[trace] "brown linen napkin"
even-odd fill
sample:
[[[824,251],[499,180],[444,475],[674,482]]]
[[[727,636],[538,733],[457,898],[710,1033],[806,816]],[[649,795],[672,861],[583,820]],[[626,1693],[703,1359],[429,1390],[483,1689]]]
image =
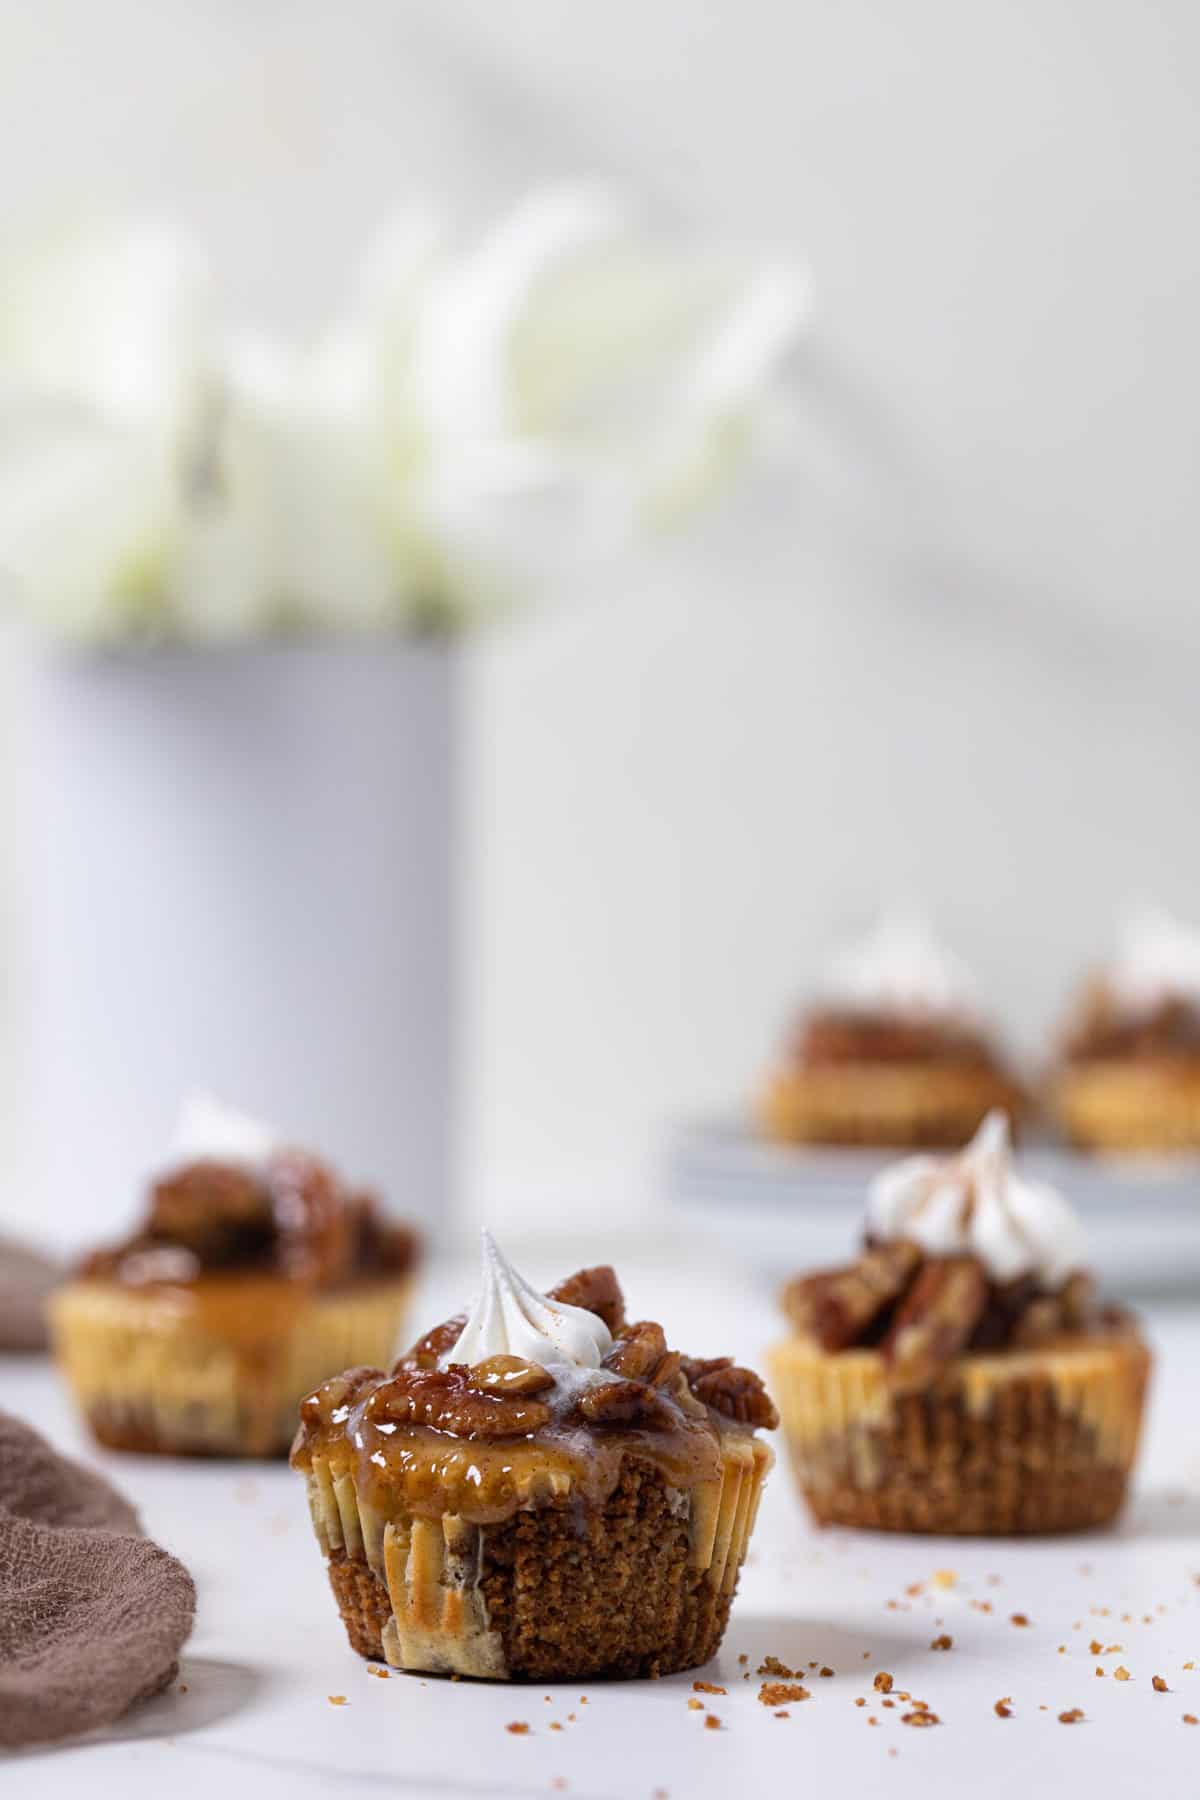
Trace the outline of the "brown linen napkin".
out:
[[[138,1700],[160,1691],[176,1673],[178,1654],[192,1627],[196,1595],[191,1576],[176,1559],[139,1536],[137,1514],[101,1477],[56,1454],[28,1425],[0,1412],[0,1745],[8,1748],[71,1736],[114,1721]]]
[[[45,1302],[62,1278],[62,1271],[55,1263],[30,1247],[0,1236],[0,1351],[25,1351],[45,1348],[48,1342]]]

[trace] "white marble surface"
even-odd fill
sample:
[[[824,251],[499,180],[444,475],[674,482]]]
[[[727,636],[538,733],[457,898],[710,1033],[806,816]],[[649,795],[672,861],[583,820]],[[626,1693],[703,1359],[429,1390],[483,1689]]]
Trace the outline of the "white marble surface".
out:
[[[1143,1467],[1129,1514],[1115,1533],[1040,1542],[922,1540],[812,1531],[781,1467],[771,1481],[724,1649],[702,1676],[730,1690],[702,1701],[722,1721],[719,1733],[688,1707],[692,1676],[651,1683],[502,1687],[409,1677],[375,1680],[346,1648],[311,1538],[299,1479],[282,1467],[180,1464],[125,1457],[96,1458],[142,1508],[147,1528],[192,1567],[200,1593],[198,1622],[175,1689],[88,1741],[0,1762],[0,1789],[45,1800],[119,1792],[125,1800],[183,1800],[220,1793],[274,1796],[413,1794],[448,1800],[527,1795],[713,1797],[795,1791],[924,1795],[968,1790],[977,1800],[1009,1800],[1016,1791],[1181,1795],[1200,1786],[1200,1729],[1181,1722],[1184,1711],[1200,1712],[1200,1655],[1200,1438],[1192,1398],[1200,1361],[1200,1318],[1163,1311],[1150,1320],[1161,1358]],[[675,1342],[753,1357],[772,1327],[764,1295],[728,1268],[643,1265],[623,1269],[633,1308],[663,1314]],[[50,1370],[34,1362],[0,1369],[0,1403],[34,1416],[56,1443],[89,1455]],[[813,1696],[779,1720],[756,1701],[758,1681],[742,1679],[767,1654],[836,1671],[805,1680]],[[881,1667],[940,1715],[940,1727],[918,1732],[880,1704],[870,1678]],[[462,1293],[465,1271],[441,1269],[427,1283],[421,1318],[437,1316]],[[1080,1706],[1085,1722],[1063,1727],[1057,1713]],[[992,1704],[1011,1695],[1014,1717],[1000,1721]],[[949,1653],[929,1648],[943,1631],[954,1639]],[[528,1736],[506,1733],[509,1721],[529,1721]],[[952,1587],[932,1584],[937,1570],[954,1572]],[[1092,1637],[1120,1652],[1090,1654]],[[1152,1675],[1164,1676],[1170,1692],[1154,1692]]]

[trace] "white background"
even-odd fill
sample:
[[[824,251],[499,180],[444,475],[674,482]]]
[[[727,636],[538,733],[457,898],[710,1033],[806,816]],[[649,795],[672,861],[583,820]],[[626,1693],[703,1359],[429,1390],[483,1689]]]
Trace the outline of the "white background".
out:
[[[752,1083],[790,996],[834,938],[891,895],[924,900],[979,970],[1014,1031],[1032,1045],[1079,958],[1103,942],[1113,907],[1146,893],[1200,916],[1200,845],[1195,832],[1199,536],[1194,503],[1199,402],[1200,15],[1189,0],[811,0],[731,6],[357,1],[4,2],[0,9],[0,228],[7,240],[78,204],[134,205],[180,217],[206,240],[236,312],[300,328],[321,315],[374,224],[413,188],[441,190],[481,208],[535,176],[600,170],[642,187],[665,218],[802,251],[814,267],[820,310],[800,380],[797,467],[640,575],[579,596],[576,608],[470,657],[463,824],[463,1082],[471,1204],[512,1227],[601,1203],[611,1219],[637,1217],[660,1119],[674,1111],[726,1106]],[[7,1053],[19,1054],[20,1020],[7,1008]]]

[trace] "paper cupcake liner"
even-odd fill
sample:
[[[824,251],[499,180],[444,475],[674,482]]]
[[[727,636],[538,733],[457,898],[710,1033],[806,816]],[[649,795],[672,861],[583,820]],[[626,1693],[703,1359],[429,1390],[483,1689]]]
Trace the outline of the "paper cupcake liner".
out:
[[[869,1349],[828,1354],[798,1339],[783,1343],[771,1354],[772,1386],[797,1479],[817,1521],[898,1531],[985,1534],[1071,1530],[1106,1523],[1120,1508],[1137,1448],[1150,1358],[1144,1346],[1133,1335],[1044,1349],[966,1356],[952,1364],[936,1388],[900,1397],[889,1392],[882,1357]]]
[[[393,1356],[412,1283],[407,1278],[321,1295],[278,1281],[269,1290],[277,1306],[263,1306],[261,1293],[248,1293],[239,1306],[234,1283],[222,1284],[220,1315],[207,1321],[197,1317],[188,1289],[137,1291],[111,1283],[79,1281],[63,1287],[51,1302],[51,1324],[58,1360],[77,1403],[98,1440],[111,1447],[154,1453],[257,1457],[285,1454],[295,1433],[299,1400],[332,1373],[356,1365],[388,1366]]]
[[[649,1459],[626,1455],[616,1487],[602,1506],[582,1504],[567,1483],[557,1493],[528,1491],[510,1519],[480,1526],[456,1516],[428,1518],[383,1511],[365,1501],[351,1471],[316,1453],[306,1479],[313,1522],[352,1647],[401,1669],[510,1680],[652,1675],[700,1665],[715,1654],[722,1636],[773,1453],[750,1434],[725,1433],[720,1478],[693,1489],[672,1489]]]
[[[1061,1073],[1052,1091],[1051,1106],[1065,1134],[1080,1148],[1114,1151],[1165,1152],[1200,1149],[1200,1060],[1184,1064],[1112,1062],[1084,1065]]]
[[[1013,1083],[994,1070],[943,1064],[911,1064],[851,1063],[780,1070],[770,1081],[759,1108],[761,1125],[768,1136],[780,1142],[877,1145],[892,1147],[958,1147],[972,1136],[988,1112],[999,1105],[1017,1114],[1023,1107],[1023,1096]]]

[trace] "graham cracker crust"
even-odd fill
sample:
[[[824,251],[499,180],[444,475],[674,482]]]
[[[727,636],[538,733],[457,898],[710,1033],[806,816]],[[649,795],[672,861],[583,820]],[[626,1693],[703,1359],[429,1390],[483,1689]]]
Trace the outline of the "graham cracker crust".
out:
[[[625,1457],[617,1485],[602,1508],[584,1508],[571,1495],[514,1515],[510,1520],[483,1529],[479,1587],[491,1630],[500,1637],[507,1680],[538,1680],[654,1677],[702,1665],[716,1653],[727,1623],[735,1585],[714,1584],[708,1571],[690,1565],[688,1515],[657,1469],[637,1458]],[[386,1585],[365,1563],[334,1550],[328,1562],[331,1586],[352,1648],[365,1657],[383,1658],[382,1634],[392,1611]]]

